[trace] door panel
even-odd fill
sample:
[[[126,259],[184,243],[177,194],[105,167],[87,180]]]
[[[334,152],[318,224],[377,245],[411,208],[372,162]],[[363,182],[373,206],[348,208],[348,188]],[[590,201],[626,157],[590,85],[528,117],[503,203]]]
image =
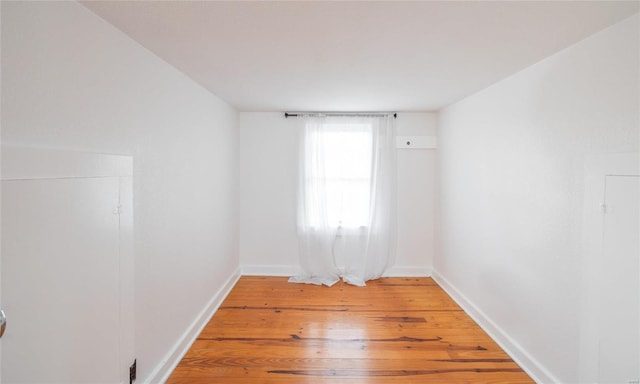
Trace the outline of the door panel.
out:
[[[124,377],[124,383],[129,383],[129,368],[135,358],[134,333],[134,269],[133,236],[134,223],[133,218],[133,182],[132,177],[120,177],[119,192],[119,202],[120,206],[119,223],[119,279],[120,285],[119,289],[120,299],[120,369],[121,377]]]
[[[606,212],[604,216],[603,247],[600,287],[599,374],[598,383],[631,383],[640,380],[640,256],[639,237],[640,230],[639,221],[639,176],[606,176],[605,185],[605,202]]]
[[[122,336],[119,258],[119,214],[114,208],[119,204],[120,182],[118,176],[97,178],[81,178],[2,181],[2,272],[1,280],[2,304],[9,318],[8,330],[2,340],[2,383],[62,382],[69,383],[118,383],[121,378],[120,344]]]

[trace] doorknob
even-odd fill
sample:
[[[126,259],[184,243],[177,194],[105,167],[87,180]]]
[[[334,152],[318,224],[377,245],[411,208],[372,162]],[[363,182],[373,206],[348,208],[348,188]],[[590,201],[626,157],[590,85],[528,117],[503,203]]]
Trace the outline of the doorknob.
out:
[[[0,338],[1,338],[5,331],[6,325],[6,318],[5,314],[3,310],[0,310]]]

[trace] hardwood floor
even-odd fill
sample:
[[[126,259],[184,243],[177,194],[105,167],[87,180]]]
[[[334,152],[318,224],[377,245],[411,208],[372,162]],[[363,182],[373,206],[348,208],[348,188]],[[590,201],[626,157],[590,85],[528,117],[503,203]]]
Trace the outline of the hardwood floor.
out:
[[[456,383],[533,383],[531,379],[430,278],[385,278],[367,282],[367,287],[355,287],[340,282],[331,287],[287,283],[287,279],[278,277],[242,277],[175,370],[167,383]]]

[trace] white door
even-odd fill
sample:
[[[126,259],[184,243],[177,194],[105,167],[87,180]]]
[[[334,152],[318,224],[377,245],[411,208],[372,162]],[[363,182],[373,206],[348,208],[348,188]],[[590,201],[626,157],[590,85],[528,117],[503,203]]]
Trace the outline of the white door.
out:
[[[639,191],[640,176],[606,176],[605,185],[605,206],[601,279],[599,347],[599,383],[637,383],[640,379],[640,251],[639,236],[640,231],[639,220]]]
[[[7,315],[7,330],[0,342],[2,349],[0,374],[2,383],[128,383],[128,365],[133,361],[132,264],[130,248],[132,224],[131,205],[131,177],[101,176],[91,177],[83,170],[80,177],[42,177],[2,180],[1,201],[1,304]],[[63,161],[85,167],[91,162],[74,160],[72,156]],[[5,169],[5,157],[3,152],[3,174]]]

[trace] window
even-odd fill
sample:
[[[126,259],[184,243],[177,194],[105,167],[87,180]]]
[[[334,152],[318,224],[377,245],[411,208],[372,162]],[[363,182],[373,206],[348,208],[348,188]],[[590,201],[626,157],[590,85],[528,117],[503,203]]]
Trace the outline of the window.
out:
[[[306,187],[310,196],[314,196],[318,200],[315,205],[318,209],[313,209],[308,212],[308,218],[311,225],[318,225],[325,216],[329,226],[335,227],[354,228],[366,226],[369,221],[372,159],[372,133],[370,124],[357,123],[359,124],[325,124],[322,129],[306,137],[312,143],[306,143],[306,147],[312,149],[311,161],[316,162],[313,172],[307,173]],[[324,205],[320,200],[324,194]],[[326,216],[321,215],[326,208]]]
[[[341,278],[347,283],[362,286],[368,280],[380,277],[387,267],[392,263],[395,252],[396,214],[395,210],[396,198],[395,126],[391,115],[357,115],[351,116],[306,116],[304,129],[300,136],[300,162],[298,190],[297,232],[302,273],[289,281],[331,285]]]

